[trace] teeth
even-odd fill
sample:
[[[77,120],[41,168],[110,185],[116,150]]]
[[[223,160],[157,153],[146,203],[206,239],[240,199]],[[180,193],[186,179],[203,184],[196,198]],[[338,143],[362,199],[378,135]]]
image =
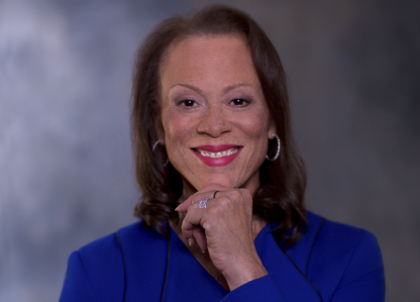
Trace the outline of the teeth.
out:
[[[214,158],[219,158],[232,155],[232,154],[236,153],[239,149],[240,148],[232,148],[227,150],[219,152],[209,152],[201,150],[197,150],[202,156]]]

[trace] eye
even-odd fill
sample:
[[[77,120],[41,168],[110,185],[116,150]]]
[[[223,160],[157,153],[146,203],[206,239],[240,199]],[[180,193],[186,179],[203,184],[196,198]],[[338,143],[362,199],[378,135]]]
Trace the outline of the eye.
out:
[[[250,102],[251,104],[251,102],[245,99],[241,98],[235,98],[230,101],[231,104],[235,106],[247,106]]]
[[[186,107],[193,107],[197,105],[197,104],[194,100],[188,99],[184,100],[183,100],[178,103],[178,105]]]

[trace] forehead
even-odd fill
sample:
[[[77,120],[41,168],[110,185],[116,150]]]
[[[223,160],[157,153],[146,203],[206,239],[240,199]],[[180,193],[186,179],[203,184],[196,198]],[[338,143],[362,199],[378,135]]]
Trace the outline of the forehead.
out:
[[[166,86],[178,82],[187,82],[190,84],[214,84],[217,82],[225,81],[227,85],[239,82],[253,83],[259,86],[259,82],[252,59],[250,50],[244,38],[238,35],[218,35],[212,36],[204,35],[188,37],[178,41],[169,47],[161,63],[160,70],[162,89],[169,88]]]

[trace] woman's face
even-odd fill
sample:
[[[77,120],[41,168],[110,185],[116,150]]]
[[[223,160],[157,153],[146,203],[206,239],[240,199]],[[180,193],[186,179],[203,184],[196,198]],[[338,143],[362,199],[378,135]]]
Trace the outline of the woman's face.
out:
[[[268,146],[268,139],[273,137],[275,130],[252,60],[249,48],[243,39],[232,35],[222,35],[218,36],[197,36],[187,38],[170,47],[161,65],[160,117],[157,121],[156,126],[160,140],[165,144],[169,160],[176,170],[183,176],[184,196],[188,196],[196,190],[200,190],[210,184],[219,184],[226,187],[246,187],[252,195],[259,186],[259,168],[265,159]]]

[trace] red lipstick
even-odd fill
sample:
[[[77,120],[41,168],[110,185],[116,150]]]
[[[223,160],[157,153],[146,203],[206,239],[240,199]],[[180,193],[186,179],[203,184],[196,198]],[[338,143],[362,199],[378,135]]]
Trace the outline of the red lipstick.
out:
[[[208,166],[213,167],[217,167],[224,166],[230,163],[237,157],[239,153],[242,149],[242,146],[236,145],[201,145],[203,146],[198,146],[191,149],[194,153],[202,162]],[[220,154],[214,154],[216,153],[226,151],[231,149],[236,149],[234,153],[216,158],[215,156],[220,156]],[[201,151],[207,154],[205,155],[200,154],[200,150]]]

